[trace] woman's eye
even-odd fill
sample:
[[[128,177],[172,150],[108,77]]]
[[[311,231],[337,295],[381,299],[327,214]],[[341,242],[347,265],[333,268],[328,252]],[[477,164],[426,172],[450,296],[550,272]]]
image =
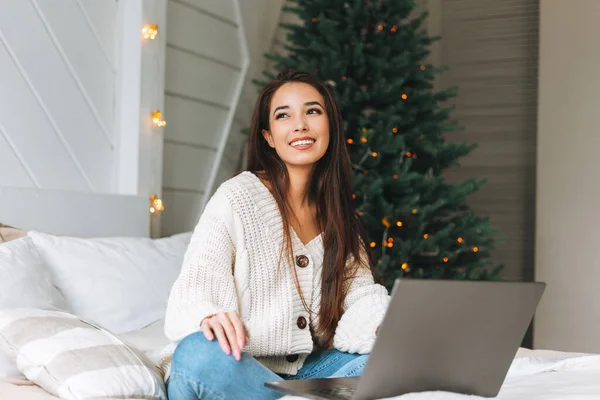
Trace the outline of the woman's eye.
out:
[[[285,113],[279,113],[281,114],[277,114],[275,117],[275,119],[279,119],[285,116],[287,116],[287,114]]]
[[[312,108],[310,109],[309,109],[307,113],[310,114],[321,114],[321,110],[316,108]]]

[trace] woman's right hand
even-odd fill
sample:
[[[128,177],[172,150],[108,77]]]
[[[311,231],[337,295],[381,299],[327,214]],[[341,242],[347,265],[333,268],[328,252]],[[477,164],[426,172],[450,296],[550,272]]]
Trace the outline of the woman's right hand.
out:
[[[228,355],[232,353],[237,361],[241,360],[241,351],[248,342],[248,337],[244,326],[236,312],[222,312],[206,318],[201,322],[200,326],[207,340],[211,341],[216,337],[222,350]]]

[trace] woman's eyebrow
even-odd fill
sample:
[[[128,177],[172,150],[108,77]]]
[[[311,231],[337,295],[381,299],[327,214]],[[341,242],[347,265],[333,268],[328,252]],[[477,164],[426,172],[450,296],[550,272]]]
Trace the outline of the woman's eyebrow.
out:
[[[321,108],[325,108],[317,101],[310,101],[303,104],[306,106],[317,105],[319,105]],[[273,115],[278,111],[284,109],[288,109],[289,107],[288,105],[284,105],[282,106],[276,107],[274,110]]]

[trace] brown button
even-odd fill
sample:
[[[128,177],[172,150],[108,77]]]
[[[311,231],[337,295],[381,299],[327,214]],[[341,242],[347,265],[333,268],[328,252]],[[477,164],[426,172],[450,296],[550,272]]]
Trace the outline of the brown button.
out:
[[[308,257],[304,255],[301,255],[296,257],[296,263],[298,267],[303,268],[307,267],[309,265],[309,261]]]
[[[307,323],[306,319],[302,316],[300,316],[297,320],[297,326],[301,329],[305,329],[307,325]]]
[[[286,356],[286,360],[291,363],[297,361],[299,357],[299,355],[297,354],[294,354]]]

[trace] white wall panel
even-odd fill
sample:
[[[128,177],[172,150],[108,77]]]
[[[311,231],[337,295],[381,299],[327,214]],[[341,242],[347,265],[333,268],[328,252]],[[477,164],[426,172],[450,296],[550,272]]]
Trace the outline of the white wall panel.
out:
[[[27,187],[36,187],[36,184],[31,174],[27,171],[27,167],[23,162],[21,157],[15,152],[13,147],[6,138],[3,132],[3,128],[0,126],[0,170],[4,173],[0,173],[0,186]]]
[[[92,32],[113,68],[116,69],[117,51],[117,40],[115,40],[115,33],[118,29],[117,25],[118,5],[117,1],[80,0],[76,0],[81,9],[86,20],[89,24]]]
[[[176,3],[192,7],[199,11],[209,14],[224,20],[232,22],[236,21],[234,6],[233,0],[171,0],[170,4],[172,3]]]
[[[188,54],[171,48],[167,48],[166,55],[167,59],[166,78],[165,87],[167,94],[174,93],[191,97],[195,99],[199,99],[227,107],[232,103],[235,87],[235,83],[239,79],[240,72],[211,61]]]
[[[0,77],[0,124],[3,128],[4,133],[12,142],[29,166],[35,178],[43,188],[53,188],[73,190],[88,190],[88,185],[72,155],[67,149],[57,131],[52,127],[47,116],[27,81],[23,77],[3,43],[0,43],[0,63],[3,67]],[[4,41],[0,33],[0,41]]]
[[[169,160],[164,166],[163,185],[167,188],[197,191],[202,190],[208,181],[213,165],[216,153],[215,151],[192,147],[173,144],[166,142],[164,148],[164,154],[165,160]]]
[[[72,64],[65,49],[69,52],[77,51],[78,47],[67,36],[62,29],[77,19],[70,17],[46,17],[37,0],[10,2],[10,7],[3,7],[0,17],[0,37],[2,44],[0,67],[4,75],[11,75],[14,81],[2,86],[2,112],[7,113],[0,120],[10,138],[31,167],[43,188],[70,189],[109,192],[113,189],[113,150],[109,134],[103,129],[94,113],[95,107],[78,77],[86,74],[74,68],[91,68],[84,62]],[[77,3],[70,1],[59,9],[66,15],[81,14]],[[70,34],[84,38],[87,27],[75,24]],[[37,151],[36,145],[45,143],[49,146]],[[110,87],[110,77],[106,77],[106,82]],[[64,47],[60,40],[66,40]],[[9,80],[2,75],[2,80]]]
[[[239,69],[242,65],[242,54],[236,26],[218,19],[176,2],[171,2],[168,7],[167,40],[170,45],[190,51],[198,55],[234,66]]]
[[[172,96],[167,94],[165,97],[165,111],[169,119],[168,127],[165,131],[165,141],[174,141],[204,146],[216,149],[219,143],[221,130],[224,125],[229,111],[228,109],[209,104],[194,101],[190,101],[179,97]]]
[[[70,73],[94,118],[104,133],[109,139],[110,143],[114,143],[114,115],[115,75],[114,66],[105,54],[101,45],[96,42],[96,38],[92,29],[87,22],[82,9],[77,6],[77,0],[33,0],[38,9],[41,19],[57,50],[61,53],[64,65]]]

